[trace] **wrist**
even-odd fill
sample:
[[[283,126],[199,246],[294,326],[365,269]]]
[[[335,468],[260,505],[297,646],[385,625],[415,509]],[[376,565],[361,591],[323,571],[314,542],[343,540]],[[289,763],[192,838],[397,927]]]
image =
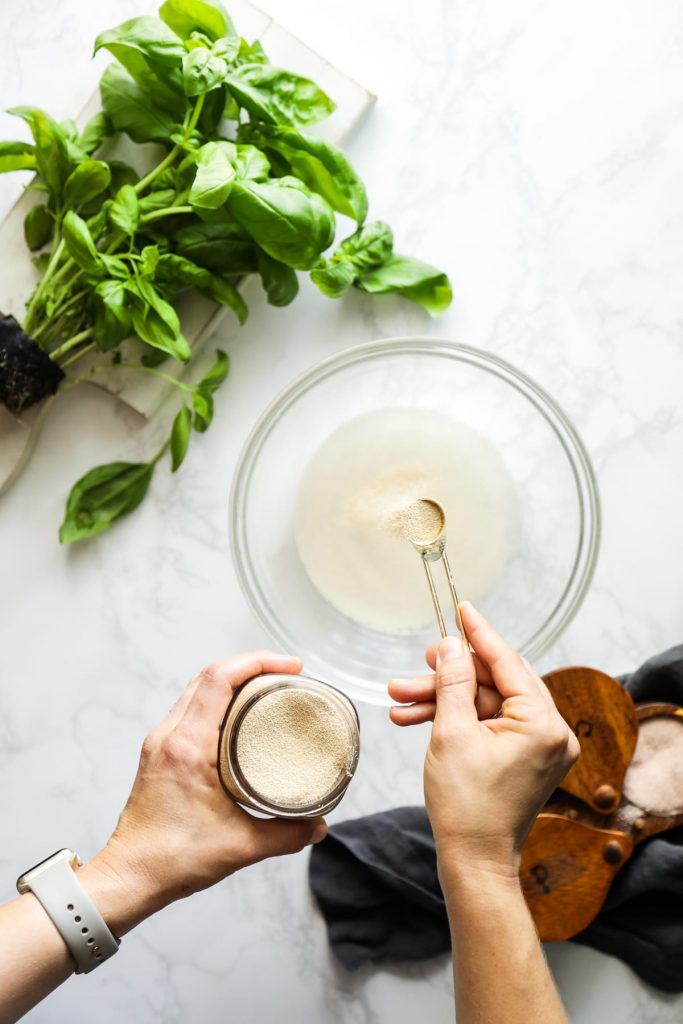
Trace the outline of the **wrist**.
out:
[[[78,879],[84,886],[113,934],[119,939],[144,920],[165,906],[166,902],[157,891],[140,860],[115,840],[110,840],[106,847],[78,871]]]
[[[439,880],[447,902],[456,899],[465,899],[470,896],[492,898],[498,900],[521,895],[521,886],[519,876],[519,856],[512,851],[501,852],[467,850],[460,847],[437,843],[436,848]]]

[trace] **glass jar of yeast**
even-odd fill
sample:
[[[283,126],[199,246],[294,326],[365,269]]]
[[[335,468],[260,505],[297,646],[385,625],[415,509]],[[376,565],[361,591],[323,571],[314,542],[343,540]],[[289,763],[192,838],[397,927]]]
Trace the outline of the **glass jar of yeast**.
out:
[[[302,676],[272,674],[257,677],[247,682],[236,691],[227,709],[220,731],[218,753],[218,772],[223,787],[239,804],[271,816],[287,818],[313,818],[327,813],[341,801],[356,770],[360,748],[359,723],[355,707],[345,695],[330,685]]]

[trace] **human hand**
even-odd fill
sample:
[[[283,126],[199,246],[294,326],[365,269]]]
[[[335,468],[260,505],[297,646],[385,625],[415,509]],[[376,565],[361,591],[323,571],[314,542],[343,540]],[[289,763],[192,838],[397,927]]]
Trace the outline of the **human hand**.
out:
[[[474,654],[457,638],[449,637],[427,652],[428,663],[437,672],[408,681],[393,680],[388,687],[392,698],[408,706],[392,708],[390,714],[395,724],[408,725],[434,720],[424,768],[425,801],[434,833],[441,872],[445,865],[517,877],[520,849],[538,812],[579,755],[579,742],[558,713],[546,686],[529,665],[498,636],[488,622],[467,601],[460,605],[463,624]]]
[[[237,870],[268,857],[296,852],[324,837],[327,827],[322,819],[310,821],[256,819],[225,794],[217,775],[217,750],[220,725],[233,690],[248,679],[264,673],[300,673],[301,661],[264,650],[242,654],[207,668],[194,677],[166,718],[145,737],[133,788],[115,830],[107,845],[84,870],[84,880],[95,876],[95,888],[100,891],[104,875],[107,886],[122,885],[130,895],[130,912],[121,915],[124,930],[172,901],[208,887]]]

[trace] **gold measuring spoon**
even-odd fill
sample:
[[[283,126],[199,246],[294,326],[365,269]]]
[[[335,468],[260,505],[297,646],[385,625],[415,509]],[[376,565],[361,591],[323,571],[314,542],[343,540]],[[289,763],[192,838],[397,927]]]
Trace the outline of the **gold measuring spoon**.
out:
[[[439,600],[432,571],[432,563],[440,561],[443,565],[454,609],[456,625],[464,643],[468,642],[460,614],[458,598],[446,550],[446,517],[444,507],[436,499],[418,499],[415,505],[428,507],[434,514],[434,528],[428,537],[414,537],[409,535],[408,538],[421,557],[442,638],[448,635],[444,617]]]

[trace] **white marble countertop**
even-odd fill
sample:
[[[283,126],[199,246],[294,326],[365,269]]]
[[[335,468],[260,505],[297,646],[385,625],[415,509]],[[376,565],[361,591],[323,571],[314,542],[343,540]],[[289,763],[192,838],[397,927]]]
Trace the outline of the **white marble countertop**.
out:
[[[348,148],[369,189],[372,213],[391,222],[401,248],[447,268],[456,296],[448,315],[434,322],[404,302],[353,295],[341,303],[329,303],[305,281],[294,306],[273,311],[253,289],[249,323],[226,343],[234,363],[210,433],[196,441],[179,477],[159,471],[143,508],[93,544],[64,551],[55,537],[68,487],[91,464],[145,452],[140,420],[103,394],[87,387],[56,406],[24,477],[0,503],[1,641],[0,806],[4,825],[0,856],[0,897],[9,898],[17,871],[67,843],[90,856],[106,837],[128,792],[142,735],[167,709],[190,674],[204,663],[264,641],[238,590],[227,548],[227,493],[236,456],[254,419],[292,375],[351,343],[394,334],[427,332],[487,348],[516,363],[553,393],[580,429],[597,467],[604,508],[604,541],[593,587],[577,618],[541,667],[577,662],[616,672],[681,639],[683,388],[681,242],[683,235],[683,10],[676,0],[590,0],[561,5],[549,0],[427,0],[417,5],[351,0],[333,7],[311,0],[262,0],[269,13],[377,94],[380,101]],[[376,1024],[452,1020],[450,971],[445,960],[414,967],[346,974],[333,963],[305,884],[306,859],[301,857],[259,866],[171,909],[127,938],[117,959],[91,978],[72,981],[29,1017],[38,1024],[135,1021]],[[75,114],[95,84],[100,65],[87,60],[96,32],[140,12],[137,0],[5,0],[0,55],[1,106],[37,103],[61,118]],[[656,994],[617,961],[568,943],[547,950],[573,1024],[672,1024],[683,1019],[683,999]],[[424,731],[394,732],[381,708],[362,708],[365,753],[359,775],[338,816],[350,816],[419,800]],[[0,180],[1,214],[20,190],[16,179]],[[17,134],[15,120],[1,115],[0,138]]]

